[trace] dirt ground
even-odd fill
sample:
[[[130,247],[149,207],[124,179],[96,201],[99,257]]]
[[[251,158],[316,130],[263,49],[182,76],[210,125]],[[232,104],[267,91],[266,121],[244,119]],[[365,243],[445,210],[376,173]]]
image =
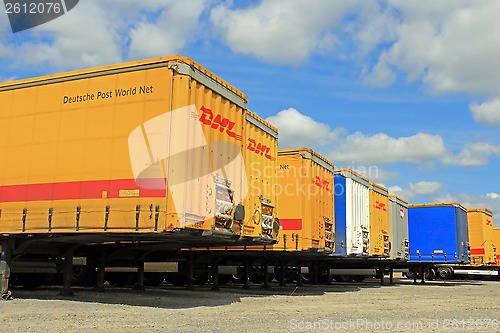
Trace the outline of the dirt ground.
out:
[[[3,332],[202,332],[411,332],[500,332],[500,282],[474,281],[432,281],[422,285],[413,285],[411,280],[396,279],[396,285],[381,287],[376,280],[355,284],[335,284],[324,286],[280,287],[276,284],[270,289],[263,289],[254,284],[250,290],[243,290],[238,286],[224,286],[219,292],[210,291],[210,286],[200,286],[194,292],[166,285],[141,291],[128,289],[110,288],[101,293],[87,288],[75,289],[76,296],[60,296],[60,287],[45,287],[34,290],[13,289],[14,300],[0,302],[0,315]]]

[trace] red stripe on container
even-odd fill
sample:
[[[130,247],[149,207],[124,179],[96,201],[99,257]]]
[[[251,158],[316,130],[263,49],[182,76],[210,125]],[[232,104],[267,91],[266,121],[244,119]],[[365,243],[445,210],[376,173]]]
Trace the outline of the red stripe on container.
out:
[[[139,187],[134,179],[116,179],[114,180],[104,180],[84,181],[34,184],[0,186],[0,202],[22,202],[41,201],[64,200],[89,199],[97,199],[103,197],[103,192],[106,192],[106,198],[120,198],[120,190],[134,190],[139,189],[139,197],[163,197],[167,194],[165,189],[145,189]],[[151,180],[151,183],[157,184],[165,184],[165,179]]]
[[[476,248],[472,249],[472,247],[470,251],[471,255],[484,255],[485,253],[485,249],[483,248]]]
[[[280,219],[280,224],[283,228],[283,230],[301,230],[302,228],[302,219]]]

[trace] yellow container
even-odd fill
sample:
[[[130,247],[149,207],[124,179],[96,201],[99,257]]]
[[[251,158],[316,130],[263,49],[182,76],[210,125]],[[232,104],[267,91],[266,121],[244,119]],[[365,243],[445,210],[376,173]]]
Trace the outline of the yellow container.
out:
[[[305,250],[318,251],[333,251],[334,225],[333,221],[334,188],[333,190],[334,180],[333,175],[334,167],[331,162],[311,149],[303,148],[285,149],[278,151],[278,186],[276,190],[278,195],[279,215],[281,226],[278,243],[272,247],[277,250],[301,251]]]
[[[499,267],[500,265],[500,228],[494,228],[493,233],[494,251],[496,259],[496,263]]]
[[[242,235],[250,237],[269,236],[275,238],[279,231],[279,224],[276,220],[276,212],[277,196],[275,190],[277,182],[276,172],[278,148],[278,129],[251,111],[246,110],[245,123],[245,168],[247,173],[248,189],[248,194],[243,201],[246,209],[246,217]]]
[[[388,197],[388,190],[384,187],[376,183],[370,182],[369,199],[370,209],[369,207],[370,215],[370,256],[389,256],[391,247],[390,240],[390,221]]]
[[[492,212],[485,208],[471,208],[467,210],[468,227],[469,243],[471,256],[470,265],[489,265],[495,263],[495,255],[493,235],[493,225]]]
[[[235,214],[238,204],[251,205],[248,177],[258,178],[245,163],[249,157],[248,138],[257,136],[258,130],[247,124],[247,96],[190,59],[178,56],[171,56],[0,84],[0,152],[2,159],[0,170],[0,233],[130,232],[160,232],[178,229],[199,229],[207,236],[219,232],[230,235],[241,235],[245,221],[242,214]],[[269,231],[255,228],[248,235],[258,235]],[[272,147],[271,139],[261,143]]]

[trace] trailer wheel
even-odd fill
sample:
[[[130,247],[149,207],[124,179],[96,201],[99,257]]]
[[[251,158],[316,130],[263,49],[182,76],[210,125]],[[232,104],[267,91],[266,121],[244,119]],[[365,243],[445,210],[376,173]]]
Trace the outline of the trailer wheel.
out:
[[[73,285],[78,286],[91,286],[95,284],[96,277],[95,270],[93,270],[86,266],[74,266],[72,271],[73,281]]]
[[[448,267],[438,267],[436,271],[437,273],[437,275],[440,279],[447,280],[452,278],[453,274],[452,270]]]
[[[426,268],[424,272],[424,276],[426,280],[433,280],[435,276],[435,273],[433,268]]]
[[[405,273],[405,274],[408,279],[414,279],[415,275],[415,270],[411,269],[410,270],[409,269],[407,273]]]

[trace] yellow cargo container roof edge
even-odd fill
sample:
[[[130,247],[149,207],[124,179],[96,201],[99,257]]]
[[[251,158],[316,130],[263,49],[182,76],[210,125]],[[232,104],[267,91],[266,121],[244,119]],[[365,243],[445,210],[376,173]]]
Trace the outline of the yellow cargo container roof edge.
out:
[[[272,136],[276,139],[278,139],[278,129],[274,126],[250,110],[246,109],[246,120],[253,124],[264,131]]]
[[[389,194],[388,189],[381,185],[373,182],[370,182],[370,189],[375,191],[379,193],[384,195],[389,196]]]
[[[311,160],[329,171],[334,172],[334,163],[329,160],[317,152],[310,148],[300,147],[302,148],[287,148],[278,150],[278,155],[288,155],[299,154],[303,157]]]
[[[487,208],[483,207],[479,207],[477,208],[467,208],[467,212],[483,212],[491,216],[493,215],[492,211]]]
[[[163,57],[104,66],[85,69],[32,78],[23,79],[4,83],[0,83],[0,91],[19,89],[28,87],[88,78],[92,77],[108,75],[154,68],[165,67],[171,68],[181,74],[189,75],[195,80],[208,87],[243,108],[247,106],[248,97],[243,93],[230,84],[213,73],[189,58],[177,55]]]

